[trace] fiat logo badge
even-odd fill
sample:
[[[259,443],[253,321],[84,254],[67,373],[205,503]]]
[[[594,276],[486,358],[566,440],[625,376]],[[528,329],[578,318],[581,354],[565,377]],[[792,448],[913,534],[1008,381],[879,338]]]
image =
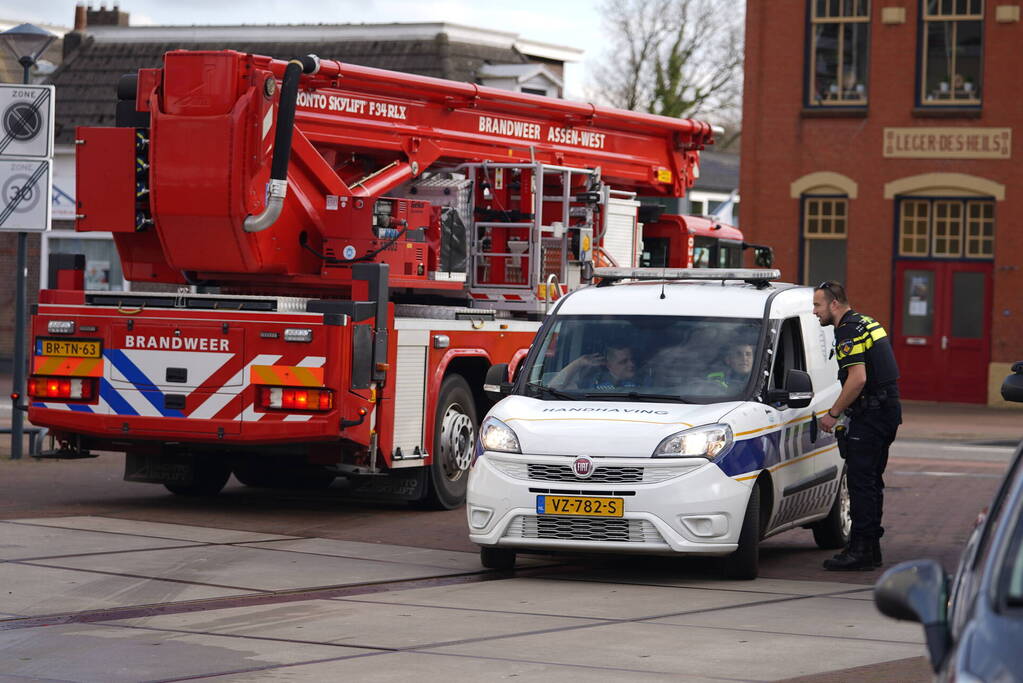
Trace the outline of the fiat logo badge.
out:
[[[592,474],[595,468],[593,460],[587,456],[579,456],[573,462],[572,467],[573,471],[577,477],[582,479],[589,478]]]

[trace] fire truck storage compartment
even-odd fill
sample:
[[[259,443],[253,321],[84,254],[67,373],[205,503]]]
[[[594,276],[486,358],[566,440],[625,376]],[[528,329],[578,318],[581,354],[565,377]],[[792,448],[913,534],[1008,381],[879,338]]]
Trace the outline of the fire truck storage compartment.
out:
[[[429,339],[429,330],[403,330],[398,333],[394,407],[394,446],[396,453],[399,448],[404,458],[419,457],[423,450],[426,401],[427,367],[427,358]],[[396,459],[394,464],[398,466],[401,461]]]
[[[604,248],[616,262],[619,267],[633,267],[637,265],[637,252],[641,244],[637,219],[637,211],[640,203],[632,199],[626,199],[612,197],[608,201],[604,239]]]
[[[117,233],[134,233],[136,229],[136,198],[137,182],[136,173],[137,133],[135,128],[103,128],[81,127],[76,130],[77,145],[75,151],[76,175],[77,231],[101,231]]]

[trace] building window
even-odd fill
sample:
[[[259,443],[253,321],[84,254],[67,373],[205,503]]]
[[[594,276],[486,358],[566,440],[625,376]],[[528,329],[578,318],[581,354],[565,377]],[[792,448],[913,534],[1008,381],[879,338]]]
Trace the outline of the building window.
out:
[[[41,273],[46,272],[47,278],[40,280],[45,288],[48,279],[48,255],[54,253],[84,254],[86,258],[84,280],[85,290],[128,290],[130,283],[124,280],[120,261],[115,244],[109,233],[77,233],[67,230],[54,230],[43,234],[42,264]]]
[[[983,0],[922,0],[923,8],[921,75],[921,103],[925,105],[981,105],[981,91],[983,40]]]
[[[913,199],[900,201],[898,256],[923,258],[992,259],[994,254],[994,201],[988,200]]]
[[[899,255],[904,256],[926,257],[929,253],[930,231],[930,202],[923,200],[907,200],[902,203],[902,211],[900,222]]]
[[[865,106],[867,102],[868,50],[870,11],[869,0],[811,0],[810,33],[811,37],[810,60],[808,71],[808,104],[812,106]]]
[[[965,257],[970,258],[980,258],[991,259],[994,255],[994,204],[990,201],[970,201],[966,203],[967,215],[967,224],[965,250]]]
[[[848,199],[844,197],[815,197],[809,196],[803,198],[803,227],[802,232],[804,248],[803,258],[804,266],[804,283],[813,283],[829,280],[845,282],[846,276],[846,244],[848,220]]]

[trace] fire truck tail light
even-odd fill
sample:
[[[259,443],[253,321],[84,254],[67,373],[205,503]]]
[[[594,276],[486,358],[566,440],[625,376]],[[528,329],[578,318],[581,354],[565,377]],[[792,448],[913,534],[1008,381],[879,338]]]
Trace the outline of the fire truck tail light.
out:
[[[259,403],[262,408],[272,410],[305,411],[325,411],[333,408],[333,391],[326,389],[314,389],[279,387],[260,387],[259,392]]]
[[[34,398],[51,398],[74,400],[91,401],[96,395],[96,378],[49,377],[35,376],[28,379],[28,395]]]

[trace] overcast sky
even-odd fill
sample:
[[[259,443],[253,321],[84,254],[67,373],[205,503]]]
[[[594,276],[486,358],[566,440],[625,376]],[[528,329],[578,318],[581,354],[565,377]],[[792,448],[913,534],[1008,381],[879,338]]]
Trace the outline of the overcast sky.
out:
[[[119,0],[120,9],[129,13],[132,25],[188,25],[386,23],[395,22],[450,22],[469,26],[517,33],[523,38],[586,50],[585,60],[596,58],[601,52],[601,23],[596,0],[515,0],[499,3],[483,0],[304,0],[298,3],[291,0]],[[0,0],[0,20],[47,24],[69,27],[73,25],[75,0]],[[584,69],[582,64],[569,66],[566,75],[567,95],[581,99],[585,80]],[[100,5],[99,0],[91,0],[93,8]]]

